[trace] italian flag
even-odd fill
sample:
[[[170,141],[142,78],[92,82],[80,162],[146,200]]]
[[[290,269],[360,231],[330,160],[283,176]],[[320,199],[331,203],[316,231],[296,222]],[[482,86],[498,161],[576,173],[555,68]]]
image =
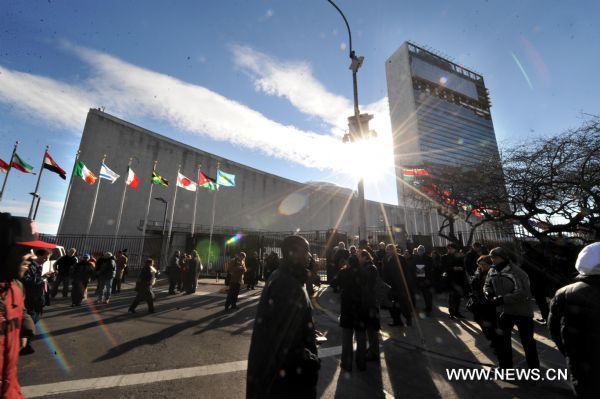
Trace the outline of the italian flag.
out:
[[[130,167],[129,167],[126,183],[129,186],[135,189],[137,189],[139,185],[140,180]]]
[[[14,154],[11,163],[11,167],[16,169],[24,173],[28,173],[33,174],[33,167],[24,161],[15,153]]]
[[[80,177],[87,183],[91,185],[92,185],[96,182],[97,178],[85,165],[82,161],[77,161],[75,168],[75,175]]]

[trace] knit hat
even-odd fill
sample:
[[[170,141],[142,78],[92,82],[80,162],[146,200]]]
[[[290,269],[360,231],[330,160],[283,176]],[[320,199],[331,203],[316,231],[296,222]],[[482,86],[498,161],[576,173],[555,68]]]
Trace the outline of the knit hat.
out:
[[[600,241],[592,244],[588,245],[582,249],[577,258],[575,266],[578,271],[581,275],[600,275]]]

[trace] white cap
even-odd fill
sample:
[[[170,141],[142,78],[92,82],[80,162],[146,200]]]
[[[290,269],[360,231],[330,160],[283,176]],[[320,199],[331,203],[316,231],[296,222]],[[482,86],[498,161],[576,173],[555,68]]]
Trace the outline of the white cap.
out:
[[[588,245],[582,249],[578,256],[575,266],[578,271],[581,275],[600,275],[600,241],[592,244]]]

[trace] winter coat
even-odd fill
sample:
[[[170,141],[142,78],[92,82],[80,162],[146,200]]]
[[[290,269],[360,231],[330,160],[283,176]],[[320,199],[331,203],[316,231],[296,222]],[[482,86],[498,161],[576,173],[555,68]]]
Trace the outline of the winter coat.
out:
[[[41,313],[44,303],[44,292],[45,282],[42,277],[42,267],[35,262],[31,262],[29,267],[22,280],[25,293],[25,306],[29,314],[37,313]]]
[[[339,323],[341,328],[359,329],[364,330],[366,326],[367,311],[366,300],[367,276],[364,270],[359,266],[353,267],[349,266],[340,270],[338,279],[341,292],[341,301],[340,318]]]
[[[287,397],[281,391],[281,387],[295,393],[316,386],[319,365],[311,303],[304,287],[306,280],[305,267],[296,267],[283,263],[271,276],[269,283],[263,290],[257,309],[248,358],[246,398],[256,398]]]
[[[406,289],[403,263],[404,263],[404,258],[394,255],[389,255],[384,260],[382,270],[382,279],[391,287],[390,294],[390,299],[397,301],[401,300],[406,302],[408,298],[408,293]]]
[[[88,261],[82,260],[73,267],[72,276],[74,282],[80,282],[86,284],[88,283],[90,279],[94,276],[94,269],[92,263]]]
[[[17,366],[18,362],[22,336],[33,336],[33,324],[30,317],[24,311],[24,296],[23,289],[18,281],[14,280],[9,282],[4,281],[0,283],[0,297],[4,305],[1,314],[3,321],[2,326],[4,331],[0,335],[0,377],[2,382],[0,385],[0,397],[12,399],[24,398],[18,380]],[[27,328],[29,334],[24,334]]]
[[[446,278],[448,282],[454,286],[459,288],[466,289],[468,285],[468,278],[465,269],[464,263],[464,259],[454,254],[446,254],[441,257],[442,268],[446,274]]]
[[[109,280],[115,277],[116,273],[116,263],[114,258],[103,258],[105,257],[99,259],[97,264],[96,271],[96,275],[98,280]]]
[[[127,268],[128,259],[125,255],[121,255],[116,258],[116,277],[121,280],[123,277],[126,268]]]
[[[257,258],[251,256],[246,259],[246,271],[244,274],[244,283],[248,285],[256,285],[258,280],[257,276],[259,268],[259,262]]]
[[[169,279],[173,280],[177,280],[180,276],[181,271],[180,270],[180,258],[174,255],[171,259],[169,264],[166,269],[166,273]]]
[[[236,283],[241,285],[243,276],[246,271],[246,268],[244,263],[238,260],[234,260],[230,266],[229,270],[230,277],[229,284]]]
[[[59,275],[69,276],[71,272],[71,269],[78,261],[77,257],[74,256],[64,255],[55,262],[54,267],[57,271]]]
[[[432,258],[426,255],[417,255],[412,258],[415,266],[415,270],[416,282],[417,287],[422,288],[431,287],[433,280],[433,263]]]
[[[487,275],[484,287],[484,293],[488,299],[497,298],[502,297],[501,303],[497,307],[497,312],[502,314],[533,317],[533,312],[531,304],[531,295],[528,276],[520,267],[514,264],[506,262],[491,268]]]
[[[148,298],[154,298],[154,294],[152,288],[156,278],[157,270],[152,266],[144,266],[140,273],[136,282],[135,290],[139,298],[145,300]]]
[[[558,290],[550,305],[550,313],[548,319],[548,326],[552,337],[559,349],[566,357],[574,389],[581,398],[596,398],[600,389],[600,343],[600,257],[596,257],[592,264],[586,269],[581,261],[581,253],[575,265],[580,273],[576,278],[576,282]],[[597,248],[600,252],[600,244],[596,243]]]

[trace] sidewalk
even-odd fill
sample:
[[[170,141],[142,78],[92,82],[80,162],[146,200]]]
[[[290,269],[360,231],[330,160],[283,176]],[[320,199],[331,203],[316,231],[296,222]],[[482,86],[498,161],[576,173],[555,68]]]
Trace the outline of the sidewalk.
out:
[[[421,357],[429,364],[444,364],[459,368],[495,368],[496,358],[477,324],[472,321],[472,314],[463,309],[462,313],[468,318],[460,320],[453,320],[448,317],[446,305],[448,294],[434,295],[434,311],[432,317],[425,317],[423,313],[413,323],[413,327],[391,327],[387,324],[392,321],[387,310],[380,312],[382,332],[381,330],[382,345],[393,345]],[[542,369],[562,369],[566,368],[564,359],[553,343],[545,326],[535,322],[535,336]],[[340,308],[340,296],[324,284],[315,294],[313,300],[314,308],[337,324]],[[543,394],[547,398],[551,397],[564,398],[572,397],[568,383],[563,381],[543,381],[536,387],[537,395]],[[514,330],[513,334],[514,368],[527,368],[518,333]],[[423,300],[417,296],[416,305],[417,309],[423,309]],[[445,385],[464,384],[468,381],[453,382],[445,381]],[[499,391],[503,385],[510,385],[509,383],[498,381]]]

